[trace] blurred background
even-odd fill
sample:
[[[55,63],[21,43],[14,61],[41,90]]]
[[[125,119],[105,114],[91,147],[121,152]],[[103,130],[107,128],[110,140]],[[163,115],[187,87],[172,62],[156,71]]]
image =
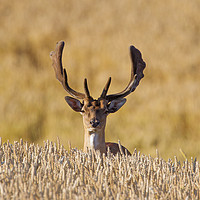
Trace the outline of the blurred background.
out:
[[[64,100],[66,93],[55,77],[49,54],[55,48],[56,42],[62,40],[66,42],[63,57],[63,64],[67,69],[71,87],[83,93],[83,80],[87,76],[91,93],[94,98],[98,98],[109,76],[113,77],[109,93],[118,92],[124,89],[129,81],[131,61],[129,55],[129,45],[134,45],[140,50],[147,65],[145,75],[136,91],[127,97],[127,102],[123,108],[108,117],[106,132],[106,141],[112,141],[117,142],[118,140],[132,152],[136,149],[142,153],[154,156],[157,148],[162,158],[166,159],[175,155],[180,159],[184,158],[182,151],[187,158],[194,157],[200,158],[200,64],[200,0],[191,1],[185,0],[180,1],[172,0],[165,1],[125,0],[112,0],[108,1],[90,0],[81,1],[77,0],[50,0],[36,1],[23,0],[19,1],[9,0],[0,3],[0,136],[4,142],[8,140],[12,141],[22,139],[41,144],[48,139],[56,142],[57,135],[67,149],[69,141],[73,147],[83,148],[83,128],[81,115],[71,110]]]

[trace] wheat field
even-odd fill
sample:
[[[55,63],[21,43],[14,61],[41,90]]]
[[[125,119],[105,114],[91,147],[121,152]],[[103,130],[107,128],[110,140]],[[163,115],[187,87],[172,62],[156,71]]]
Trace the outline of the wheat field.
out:
[[[57,143],[46,141],[43,146],[26,143],[21,138],[20,142],[15,141],[13,144],[8,141],[4,144],[0,143],[0,160],[1,164],[0,169],[0,198],[3,199],[91,199],[200,199],[200,192],[199,163],[196,159],[186,160],[182,164],[175,157],[166,161],[159,157],[158,151],[155,158],[141,154],[135,150],[132,156],[118,155],[114,156],[110,154],[101,157],[99,153],[91,152],[85,153],[76,149],[70,149],[67,152],[58,139]]]
[[[55,48],[56,42],[62,40],[66,42],[63,58],[63,63],[68,71],[70,84],[74,89],[83,92],[83,78],[88,77],[89,87],[92,95],[97,98],[109,76],[113,77],[109,93],[117,92],[124,89],[129,80],[131,64],[129,54],[129,46],[134,45],[141,51],[147,66],[144,72],[145,76],[137,90],[127,98],[127,103],[120,111],[108,117],[106,132],[106,141],[119,141],[133,153],[135,148],[146,155],[155,156],[155,148],[159,151],[161,156],[166,160],[175,156],[182,161],[194,157],[200,158],[200,142],[199,138],[200,130],[200,114],[199,110],[200,104],[200,55],[200,2],[196,0],[192,1],[184,0],[180,2],[176,0],[162,1],[128,0],[94,1],[88,0],[81,2],[77,0],[70,1],[58,0],[31,1],[25,0],[18,1],[8,0],[0,3],[0,132],[3,143],[8,140],[12,143],[22,138],[27,141],[42,145],[43,140],[55,141],[58,135],[65,148],[70,141],[73,148],[83,149],[83,128],[81,116],[70,109],[64,101],[66,93],[56,79],[51,64],[49,53]]]

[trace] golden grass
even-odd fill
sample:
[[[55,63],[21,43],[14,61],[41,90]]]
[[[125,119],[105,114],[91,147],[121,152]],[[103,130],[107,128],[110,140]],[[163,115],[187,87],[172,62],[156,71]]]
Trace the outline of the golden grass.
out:
[[[155,157],[142,155],[135,150],[133,156],[123,156],[119,155],[114,156],[110,154],[106,157],[94,152],[83,153],[82,151],[75,149],[65,150],[58,139],[57,143],[48,142],[44,142],[44,146],[29,144],[21,139],[20,142],[8,143],[0,144],[0,178],[1,182],[0,193],[0,198],[5,199],[97,199],[200,199],[200,194],[199,163],[196,159],[186,160],[182,163],[175,157],[166,161],[159,157],[158,151]]]
[[[200,59],[200,16],[199,12],[200,4],[198,0],[190,1],[184,0],[180,2],[175,0],[163,1],[134,1],[130,0],[96,1],[87,0],[83,2],[76,0],[71,1],[57,0],[32,1],[24,0],[19,1],[9,0],[0,4],[0,100],[0,134],[4,141],[12,141],[17,140],[21,137],[31,142],[38,142],[40,145],[45,138],[55,141],[58,135],[65,146],[70,140],[73,147],[83,148],[83,130],[81,117],[68,108],[64,100],[66,94],[60,84],[56,81],[49,56],[49,52],[54,49],[57,41],[65,40],[67,44],[64,51],[64,64],[67,68],[69,75],[69,81],[73,88],[82,91],[84,77],[88,77],[91,93],[96,98],[99,94],[109,75],[113,77],[110,93],[122,90],[128,82],[130,69],[129,45],[133,44],[140,49],[147,64],[144,78],[134,94],[130,95],[126,104],[119,112],[109,117],[106,132],[107,140],[116,142],[119,138],[123,145],[133,152],[135,148],[146,154],[154,154],[156,147],[164,158],[172,157],[176,154],[179,159],[183,159],[180,148],[184,151],[187,158],[194,157],[200,158],[200,142],[199,138],[200,130],[200,93],[199,89]]]

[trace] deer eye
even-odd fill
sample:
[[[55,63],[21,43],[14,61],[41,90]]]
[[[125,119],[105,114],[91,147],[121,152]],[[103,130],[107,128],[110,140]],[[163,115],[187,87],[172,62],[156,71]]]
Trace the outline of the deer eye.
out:
[[[89,102],[87,106],[88,107],[92,106],[91,102]]]

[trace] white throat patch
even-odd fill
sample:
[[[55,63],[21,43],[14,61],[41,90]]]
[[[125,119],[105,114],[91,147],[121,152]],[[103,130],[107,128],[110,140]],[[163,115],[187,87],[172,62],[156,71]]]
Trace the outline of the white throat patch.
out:
[[[90,135],[90,147],[96,149],[98,145],[99,141],[98,143],[98,134],[97,133],[93,133],[91,134]]]

